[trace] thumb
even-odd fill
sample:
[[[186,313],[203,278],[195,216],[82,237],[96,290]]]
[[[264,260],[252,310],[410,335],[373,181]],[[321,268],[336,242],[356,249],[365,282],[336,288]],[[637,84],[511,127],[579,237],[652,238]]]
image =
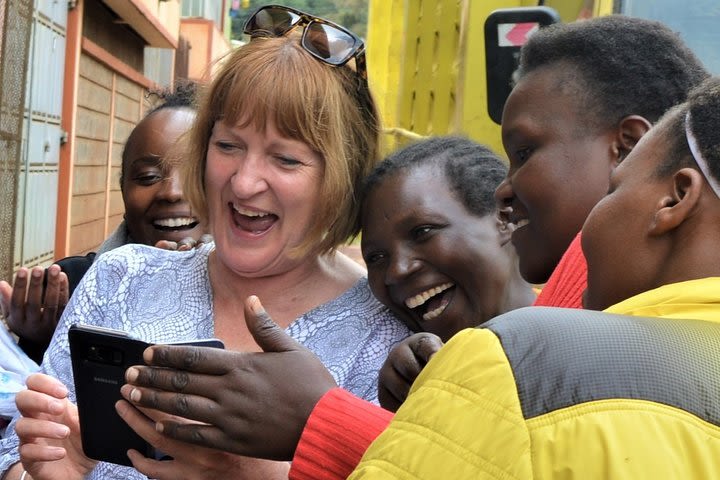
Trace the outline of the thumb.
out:
[[[305,349],[275,323],[265,310],[257,296],[252,295],[246,299],[244,306],[245,320],[249,330],[257,344],[266,352],[279,352]]]
[[[422,361],[424,366],[428,363],[432,356],[442,348],[444,344],[438,336],[428,332],[425,332],[417,334],[415,339],[410,343],[410,347],[416,357]]]
[[[178,250],[178,246],[177,242],[166,240],[159,240],[154,246],[157,248],[163,249],[165,250],[174,251]]]

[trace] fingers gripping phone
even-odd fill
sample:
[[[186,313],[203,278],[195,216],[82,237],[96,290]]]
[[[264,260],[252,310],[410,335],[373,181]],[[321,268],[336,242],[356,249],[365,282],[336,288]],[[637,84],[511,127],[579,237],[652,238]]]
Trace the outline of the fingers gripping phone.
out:
[[[80,427],[82,446],[85,455],[93,459],[123,465],[132,466],[126,452],[130,449],[134,449],[151,458],[162,458],[162,454],[157,452],[119,417],[115,409],[115,403],[121,399],[120,388],[125,382],[124,376],[127,367],[143,364],[142,352],[152,344],[131,337],[125,332],[96,326],[72,325],[68,332]],[[215,338],[175,344],[224,348],[223,343]]]

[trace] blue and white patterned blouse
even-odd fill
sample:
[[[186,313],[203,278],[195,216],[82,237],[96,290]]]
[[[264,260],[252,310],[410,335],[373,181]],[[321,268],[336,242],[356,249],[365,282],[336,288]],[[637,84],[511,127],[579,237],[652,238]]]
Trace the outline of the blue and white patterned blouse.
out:
[[[67,306],[44,358],[42,371],[59,379],[68,387],[70,400],[75,401],[75,396],[67,332],[71,324],[78,323],[103,326],[128,332],[133,336],[154,343],[185,341],[214,337],[212,293],[208,271],[208,257],[215,245],[211,243],[189,252],[172,252],[135,244],[123,246],[102,255],[88,271]],[[315,308],[296,319],[286,330],[288,334],[314,352],[331,372],[338,385],[367,400],[377,402],[377,380],[378,372],[392,346],[409,335],[410,331],[373,297],[365,277],[337,298]],[[145,476],[131,468],[100,462],[87,479],[145,479]],[[7,437],[0,441],[0,476],[19,459],[13,421],[7,431]]]

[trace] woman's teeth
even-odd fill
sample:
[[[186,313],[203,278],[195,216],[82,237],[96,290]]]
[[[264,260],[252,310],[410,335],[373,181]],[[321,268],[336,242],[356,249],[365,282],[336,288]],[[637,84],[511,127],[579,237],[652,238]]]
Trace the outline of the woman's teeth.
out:
[[[263,212],[255,210],[251,210],[246,208],[240,207],[233,205],[234,211],[242,215],[249,217],[264,217],[272,214],[268,212]]]
[[[416,295],[409,298],[405,300],[405,303],[408,308],[413,309],[423,304],[431,298],[448,289],[455,285],[450,282],[434,287]],[[437,310],[437,309],[432,312],[427,312],[425,315],[432,313]]]
[[[498,210],[497,213],[498,226],[501,232],[507,232],[511,233],[518,229],[523,227],[529,224],[529,219],[526,218],[518,220],[512,221],[509,219],[512,217],[513,209],[512,207],[503,207]]]
[[[507,232],[511,233],[529,224],[529,219],[522,219],[515,223],[508,221],[502,221],[500,225],[500,230],[503,232],[507,231]]]
[[[169,218],[156,220],[152,223],[156,226],[167,228],[173,228],[184,227],[189,226],[198,222],[197,218],[191,217],[180,217],[176,218]]]
[[[444,311],[448,304],[449,303],[443,302],[442,304],[433,310],[425,313],[422,317],[424,321],[428,321],[433,319],[441,315]]]

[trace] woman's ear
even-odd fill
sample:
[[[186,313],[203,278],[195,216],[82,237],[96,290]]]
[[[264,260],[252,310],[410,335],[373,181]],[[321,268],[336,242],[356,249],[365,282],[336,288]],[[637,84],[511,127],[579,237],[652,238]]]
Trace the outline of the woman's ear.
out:
[[[686,167],[679,170],[672,175],[669,193],[660,200],[649,231],[650,236],[657,236],[662,235],[680,226],[693,212],[701,197],[704,181],[702,174],[693,168]]]
[[[653,125],[646,119],[639,115],[630,115],[621,119],[616,129],[615,133],[616,137],[613,143],[613,152],[618,164],[625,158],[638,142],[650,129]]]

